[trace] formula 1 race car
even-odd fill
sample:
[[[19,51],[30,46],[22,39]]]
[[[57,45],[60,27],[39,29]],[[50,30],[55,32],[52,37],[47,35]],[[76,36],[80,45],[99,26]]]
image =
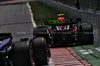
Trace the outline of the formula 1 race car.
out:
[[[86,45],[93,44],[94,40],[93,35],[93,30],[92,25],[85,23],[81,23],[81,18],[75,18],[77,19],[72,19],[58,20],[52,20],[46,21],[44,26],[34,27],[33,30],[33,36],[36,37],[44,37],[46,39],[47,43],[53,47],[65,47],[71,45]],[[51,26],[48,28],[47,25]]]
[[[47,53],[48,47],[46,46],[44,38],[39,37],[41,38],[36,38],[29,40],[26,38],[21,38],[21,41],[20,41],[13,43],[12,40],[13,39],[11,35],[11,33],[0,33],[0,66],[33,66],[33,60],[36,66],[38,66],[47,65],[49,60],[49,57],[51,56],[47,55],[51,53]],[[36,42],[39,41],[41,42]]]

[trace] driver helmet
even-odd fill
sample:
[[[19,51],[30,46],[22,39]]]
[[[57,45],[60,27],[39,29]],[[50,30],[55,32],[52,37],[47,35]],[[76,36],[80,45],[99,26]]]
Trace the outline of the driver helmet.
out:
[[[65,19],[64,16],[63,18],[64,14],[56,14],[59,16],[58,20],[65,20]],[[59,26],[59,28],[66,28],[66,26]]]
[[[57,14],[58,18],[59,16],[58,20],[65,20],[64,16],[63,18],[64,14]]]

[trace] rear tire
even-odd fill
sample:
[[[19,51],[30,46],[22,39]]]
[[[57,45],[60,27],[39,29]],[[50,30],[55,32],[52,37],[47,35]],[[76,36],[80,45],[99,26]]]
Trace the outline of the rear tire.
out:
[[[25,41],[21,42],[20,42],[13,44],[12,49],[13,56],[12,54],[13,58],[13,66],[33,66],[32,56],[30,47],[29,43],[28,43]]]
[[[80,30],[78,36],[78,40],[79,44],[84,45],[89,45],[94,43],[93,33],[93,29],[92,25],[84,24],[83,23],[80,27]]]
[[[34,39],[33,40],[33,44],[32,42],[33,47],[34,61],[36,65],[37,66],[48,65],[49,58],[48,55],[49,57],[47,50],[48,52],[48,47],[46,45],[46,39],[42,38],[44,37],[39,37]]]
[[[33,30],[33,36],[38,35],[36,36],[40,36],[39,37],[45,33],[46,35],[47,31],[47,28],[45,27],[34,27]]]
[[[36,37],[42,37],[46,38],[46,41],[48,45],[49,43],[49,34],[46,27],[45,26],[41,26],[39,27],[34,27],[33,30],[33,36]]]

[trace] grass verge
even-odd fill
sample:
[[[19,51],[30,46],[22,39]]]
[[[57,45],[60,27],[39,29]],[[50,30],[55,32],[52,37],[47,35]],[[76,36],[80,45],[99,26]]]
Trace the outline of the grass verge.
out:
[[[29,2],[29,4],[31,7],[34,19],[37,26],[45,24],[44,23],[44,21],[51,19],[57,19],[57,13],[53,10],[46,6],[46,5],[39,1],[32,1],[34,2]]]
[[[97,50],[95,49],[98,47],[93,46],[96,44],[92,45],[88,45],[78,46],[72,47],[75,52],[84,59],[91,64],[93,65],[91,66],[99,66],[100,64],[100,52]],[[90,50],[94,53],[91,53],[87,50]],[[82,50],[81,52],[79,51]],[[85,50],[86,50],[86,51],[85,52]],[[83,54],[84,53],[86,54]]]

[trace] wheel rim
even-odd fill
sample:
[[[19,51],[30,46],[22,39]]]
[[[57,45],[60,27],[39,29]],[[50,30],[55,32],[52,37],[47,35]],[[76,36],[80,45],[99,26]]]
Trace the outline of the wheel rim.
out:
[[[44,38],[45,49],[46,51],[47,62],[49,62],[48,51],[49,51],[46,43],[46,39]]]
[[[29,53],[30,51],[30,57],[31,63],[33,63],[33,61],[32,57],[33,59],[32,54],[33,56],[32,51],[32,43],[29,43],[29,49],[30,47]],[[32,64],[32,65],[33,65],[34,64]]]

